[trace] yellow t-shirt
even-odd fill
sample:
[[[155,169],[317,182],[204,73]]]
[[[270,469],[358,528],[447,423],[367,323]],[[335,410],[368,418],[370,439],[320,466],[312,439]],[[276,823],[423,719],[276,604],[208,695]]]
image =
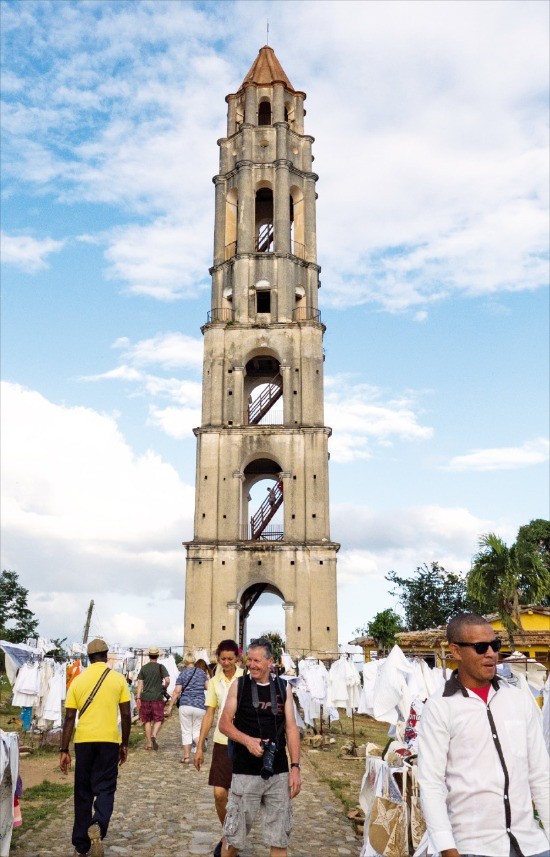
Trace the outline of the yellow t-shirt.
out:
[[[231,684],[239,677],[243,674],[243,669],[238,667],[235,674],[231,680],[227,680],[222,670],[211,679],[209,679],[205,702],[206,706],[218,709],[218,722]],[[221,744],[227,745],[228,741],[227,737],[219,731],[218,725],[216,725],[214,736],[214,742]]]
[[[130,702],[130,694],[125,677],[111,669],[90,705],[78,721],[74,739],[74,743],[87,742],[108,742],[120,744],[121,740],[118,724],[119,703]],[[74,679],[68,689],[65,706],[72,709],[81,709],[107,666],[103,661],[92,664],[83,672]]]

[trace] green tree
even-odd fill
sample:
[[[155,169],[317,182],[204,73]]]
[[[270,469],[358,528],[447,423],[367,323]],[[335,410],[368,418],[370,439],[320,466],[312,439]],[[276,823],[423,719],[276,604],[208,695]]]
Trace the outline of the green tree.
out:
[[[372,620],[367,624],[368,633],[375,641],[379,651],[387,652],[396,642],[395,636],[402,628],[402,618],[390,608],[388,608],[376,614]]]
[[[62,662],[67,660],[67,651],[64,645],[67,641],[67,637],[61,639],[59,638],[55,638],[51,640],[53,645],[51,649],[45,653],[46,656],[52,658],[58,662]]]
[[[282,637],[278,632],[264,632],[260,636],[270,641],[272,646],[273,656],[275,663],[280,662],[281,656],[285,646],[285,642]]]
[[[429,565],[425,563],[415,569],[411,577],[401,577],[394,571],[389,572],[385,579],[396,586],[389,593],[398,598],[404,612],[407,630],[420,630],[445,624],[455,614],[469,610],[478,611],[479,603],[468,596],[466,589],[466,580],[462,575],[447,571],[437,562],[433,562]]]
[[[38,621],[33,613],[28,607],[27,600],[28,590],[21,586],[18,581],[17,572],[4,570],[0,576],[0,638],[14,643],[24,642],[27,638],[35,636],[38,626]]]
[[[522,628],[519,604],[538,603],[547,596],[550,589],[550,570],[539,552],[534,549],[530,551],[524,547],[525,539],[509,548],[500,537],[492,533],[481,535],[479,542],[479,550],[474,556],[471,569],[467,578],[467,590],[470,597],[486,603],[489,610],[496,610],[508,634],[511,646],[514,645],[513,634]]]
[[[543,519],[534,519],[528,524],[521,526],[518,531],[515,546],[518,552],[522,554],[528,554],[537,553],[544,562],[547,567],[550,568],[550,521]]]

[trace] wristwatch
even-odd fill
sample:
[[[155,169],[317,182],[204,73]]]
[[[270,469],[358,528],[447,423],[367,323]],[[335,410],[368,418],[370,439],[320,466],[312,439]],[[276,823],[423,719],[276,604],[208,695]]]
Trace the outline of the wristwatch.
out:
[[[59,751],[61,753],[69,753],[69,748],[65,749],[64,748],[60,748]]]
[[[296,768],[300,769],[301,767],[300,763],[296,762],[292,762],[290,767],[292,768]]]

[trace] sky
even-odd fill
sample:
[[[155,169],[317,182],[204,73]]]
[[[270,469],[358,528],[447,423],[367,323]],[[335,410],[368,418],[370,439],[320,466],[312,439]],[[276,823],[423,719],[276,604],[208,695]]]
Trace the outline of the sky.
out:
[[[182,645],[186,541],[193,536],[195,426],[200,425],[202,335],[210,298],[217,140],[226,134],[226,94],[236,92],[267,36],[294,88],[307,92],[306,132],[314,137],[321,306],[325,332],[325,422],[332,427],[330,471],[331,537],[342,544],[338,557],[339,642],[345,643],[380,610],[399,606],[384,577],[391,569],[408,576],[418,565],[437,561],[449,570],[467,573],[481,534],[493,531],[512,544],[521,525],[548,516],[548,4],[537,0],[339,2],[195,2],[2,0],[2,569],[16,570],[45,636],[81,640],[88,603],[95,600],[91,631],[121,645]],[[283,608],[275,598],[258,603],[249,620],[250,633],[283,629]]]

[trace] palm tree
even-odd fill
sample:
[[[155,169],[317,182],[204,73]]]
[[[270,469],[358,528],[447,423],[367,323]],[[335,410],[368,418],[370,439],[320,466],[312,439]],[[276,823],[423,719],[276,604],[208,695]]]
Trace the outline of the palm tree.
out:
[[[522,630],[519,603],[536,603],[546,596],[550,587],[550,572],[541,558],[536,552],[528,553],[517,550],[515,545],[509,548],[504,541],[493,533],[481,535],[479,542],[480,551],[475,555],[467,580],[467,588],[468,596],[485,605],[488,611],[496,610],[509,637],[510,645],[514,646],[513,633]]]

